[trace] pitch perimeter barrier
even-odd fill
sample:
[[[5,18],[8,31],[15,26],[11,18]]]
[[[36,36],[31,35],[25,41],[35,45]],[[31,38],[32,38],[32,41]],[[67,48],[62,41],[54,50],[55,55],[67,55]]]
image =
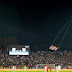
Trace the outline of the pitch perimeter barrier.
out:
[[[25,71],[45,71],[45,69],[26,69]],[[0,69],[0,71],[13,71],[13,69]],[[72,69],[62,69],[59,71],[72,71]],[[23,71],[25,70],[23,69],[16,69],[16,71]],[[55,71],[55,69],[52,69],[52,71]],[[50,72],[50,69],[49,70]]]

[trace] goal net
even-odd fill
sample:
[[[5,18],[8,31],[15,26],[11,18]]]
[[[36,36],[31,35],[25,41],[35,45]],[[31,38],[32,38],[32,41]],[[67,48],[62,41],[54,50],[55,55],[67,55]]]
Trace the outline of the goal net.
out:
[[[36,67],[36,69],[45,69],[45,66],[47,66],[47,64],[37,64]],[[55,69],[55,64],[48,64],[48,68],[50,68],[50,65],[52,65],[52,69]]]

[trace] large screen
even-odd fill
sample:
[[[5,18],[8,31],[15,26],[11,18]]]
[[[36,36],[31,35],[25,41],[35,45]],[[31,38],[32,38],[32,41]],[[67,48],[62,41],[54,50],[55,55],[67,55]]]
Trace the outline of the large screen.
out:
[[[29,44],[28,46],[22,45],[14,45],[12,46],[13,45],[9,46],[9,55],[29,55],[30,48]]]

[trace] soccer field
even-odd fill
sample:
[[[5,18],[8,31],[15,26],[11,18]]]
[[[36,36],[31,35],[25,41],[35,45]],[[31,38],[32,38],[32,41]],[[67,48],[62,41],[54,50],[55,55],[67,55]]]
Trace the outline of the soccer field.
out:
[[[44,71],[0,71],[1,72],[46,72]],[[72,72],[72,71],[58,71],[61,72]],[[51,72],[55,72],[57,71],[53,71]],[[49,70],[48,72],[50,72]]]

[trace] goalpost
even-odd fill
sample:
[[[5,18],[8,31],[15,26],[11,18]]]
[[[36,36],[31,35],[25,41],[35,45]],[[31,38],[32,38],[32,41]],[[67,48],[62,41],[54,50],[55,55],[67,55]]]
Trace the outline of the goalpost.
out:
[[[45,66],[47,66],[47,64],[37,64],[36,67],[36,69],[45,69]],[[52,65],[52,69],[55,69],[55,64],[49,64],[48,65],[49,69],[50,67],[50,65]]]

